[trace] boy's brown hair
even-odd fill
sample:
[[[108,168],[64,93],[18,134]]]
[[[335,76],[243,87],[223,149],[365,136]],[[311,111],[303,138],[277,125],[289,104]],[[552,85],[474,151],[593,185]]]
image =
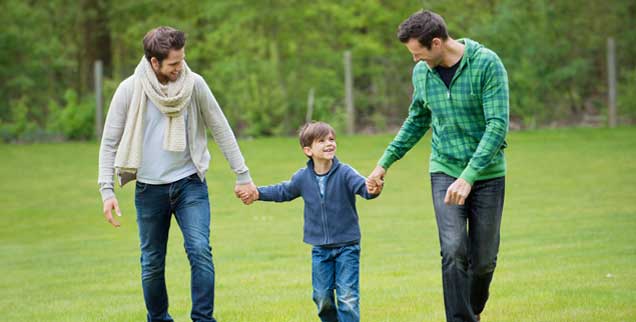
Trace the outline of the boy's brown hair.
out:
[[[331,134],[335,137],[336,134],[334,129],[328,124],[324,122],[313,121],[303,125],[299,132],[299,138],[300,144],[302,148],[307,147],[311,147],[312,143],[316,140],[325,137],[330,134]]]

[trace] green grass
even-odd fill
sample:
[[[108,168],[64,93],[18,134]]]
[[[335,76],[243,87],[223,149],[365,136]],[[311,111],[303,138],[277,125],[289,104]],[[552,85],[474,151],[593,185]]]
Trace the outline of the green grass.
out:
[[[502,244],[490,300],[483,315],[483,321],[636,321],[636,128],[577,129],[518,132],[509,134],[507,193],[502,230]],[[133,184],[117,191],[123,213],[121,229],[113,229],[104,220],[96,184],[98,144],[0,145],[0,219],[0,315],[4,321],[142,321],[146,317],[140,285],[138,238],[133,203]],[[233,176],[217,148],[211,145],[213,159],[208,177],[212,208],[212,242],[216,271],[216,317],[222,322],[317,321],[311,297],[310,247],[302,243],[302,200],[284,204],[262,203],[244,207],[233,195]],[[363,235],[361,266],[361,306],[363,321],[444,321],[437,229],[432,210],[427,165],[430,139],[428,135],[414,150],[390,169],[382,197],[371,201],[359,200],[358,204]],[[306,162],[294,138],[274,138],[240,142],[256,183],[263,185],[285,180]],[[189,269],[179,228],[173,221],[167,261],[167,278],[172,314],[178,322],[189,320]],[[361,137],[339,137],[339,158],[368,175],[392,135]]]

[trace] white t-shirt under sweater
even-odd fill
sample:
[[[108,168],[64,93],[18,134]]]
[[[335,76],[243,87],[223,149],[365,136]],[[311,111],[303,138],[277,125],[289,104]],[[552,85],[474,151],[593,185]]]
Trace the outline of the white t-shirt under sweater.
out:
[[[179,152],[167,151],[162,148],[164,139],[164,135],[168,122],[168,117],[161,113],[151,100],[147,99],[144,121],[143,147],[141,164],[138,170],[137,181],[148,184],[166,184],[174,182],[198,172],[190,156],[189,143],[186,137],[186,147],[184,151]],[[187,126],[188,121],[187,108],[184,112],[185,121]]]

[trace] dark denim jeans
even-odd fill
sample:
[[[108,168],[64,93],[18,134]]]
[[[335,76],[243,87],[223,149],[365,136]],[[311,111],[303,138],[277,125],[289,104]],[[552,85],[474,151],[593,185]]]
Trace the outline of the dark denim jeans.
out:
[[[432,194],[438,228],[441,249],[443,286],[447,322],[476,322],[475,315],[482,313],[489,295],[489,288],[495,269],[500,239],[500,227],[504,200],[505,186],[505,177],[497,178],[475,182],[467,199],[463,206],[445,204],[444,199],[447,188],[457,179],[442,173],[432,173],[431,178]]]
[[[171,219],[173,212],[184,237],[184,244],[191,269],[191,288],[192,306],[191,317],[193,321],[202,322],[214,322],[213,314],[214,296],[214,268],[209,240],[210,230],[210,208],[206,181],[202,182],[197,175],[193,175],[170,184],[154,185],[137,182],[136,187],[135,202],[140,240],[141,255],[142,283],[148,321],[173,321],[168,312],[168,298],[164,276],[166,249]]]
[[[313,299],[317,306],[318,311],[318,315],[323,322],[339,322],[360,321],[359,296],[359,278],[360,246],[357,242],[356,244],[333,248],[317,246],[313,246],[312,251],[312,275]],[[337,298],[337,307],[334,298],[334,290]]]

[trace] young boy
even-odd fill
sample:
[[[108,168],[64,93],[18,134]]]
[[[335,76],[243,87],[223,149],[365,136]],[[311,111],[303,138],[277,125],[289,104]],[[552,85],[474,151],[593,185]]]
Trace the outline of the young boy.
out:
[[[304,153],[310,159],[305,167],[296,172],[290,180],[274,185],[258,188],[258,200],[279,202],[290,201],[301,196],[304,201],[304,242],[312,245],[312,275],[313,299],[317,306],[318,314],[322,322],[343,322],[360,320],[359,305],[359,280],[360,232],[355,201],[356,193],[366,199],[373,199],[380,194],[382,187],[374,182],[367,189],[365,178],[347,164],[340,163],[335,156],[336,150],[335,130],[329,125],[322,122],[312,122],[304,125],[300,132],[300,143]],[[247,204],[251,203],[248,194],[238,196]],[[334,298],[334,290],[337,298],[337,306]]]

